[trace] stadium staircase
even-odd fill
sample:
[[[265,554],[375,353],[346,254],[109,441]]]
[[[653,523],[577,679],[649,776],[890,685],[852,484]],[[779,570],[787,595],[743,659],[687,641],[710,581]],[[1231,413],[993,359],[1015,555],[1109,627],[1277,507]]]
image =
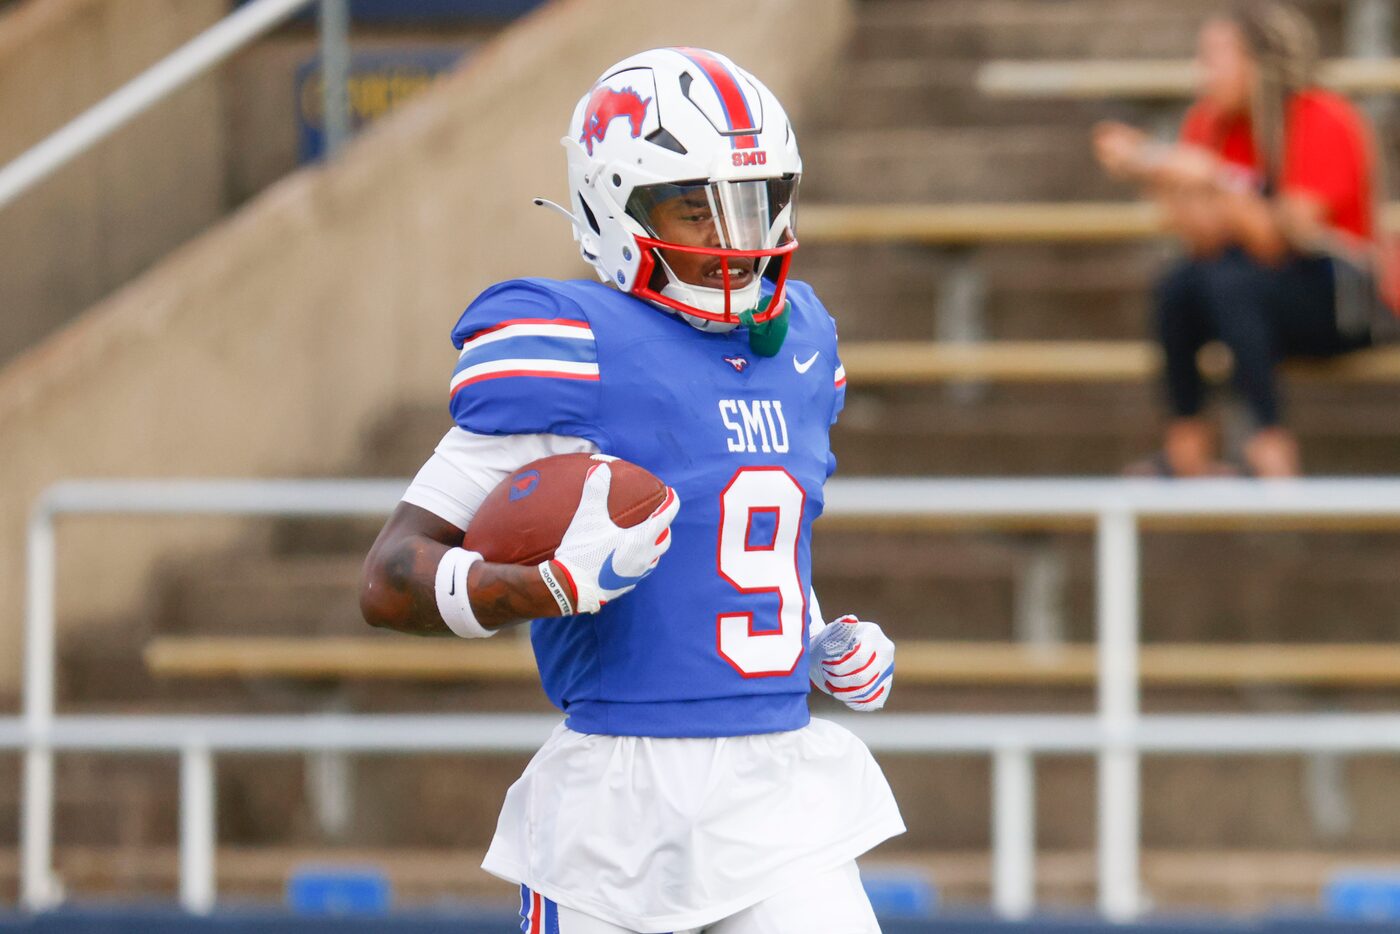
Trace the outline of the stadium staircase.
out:
[[[976,67],[987,58],[1161,57],[1189,54],[1199,20],[1215,3],[1142,0],[863,0],[839,75],[800,127],[806,169],[802,198],[812,202],[1107,200],[1129,196],[1094,171],[1085,135],[1093,120],[1111,115],[1167,127],[1174,112],[1127,103],[987,101],[972,87]],[[156,634],[342,635],[361,632],[353,597],[358,564],[377,528],[361,522],[297,521],[247,534],[237,547],[171,557],[152,580],[144,614],[98,621],[62,648],[65,709],[161,708],[172,710],[545,710],[539,691],[513,684],[412,685],[155,680],[139,673],[141,647]],[[1400,855],[1400,813],[1393,808],[1396,764],[1265,757],[1243,761],[1181,758],[1144,765],[1144,877],[1157,905],[1238,908],[1313,900],[1328,868],[1359,853]],[[1159,245],[1016,245],[960,253],[911,245],[804,246],[793,269],[814,284],[839,320],[843,339],[1137,339],[1145,334],[1151,276],[1169,254]],[[514,757],[470,760],[441,758],[366,760],[354,764],[354,817],[337,828],[317,819],[312,762],[227,759],[219,768],[223,885],[233,895],[275,893],[291,856],[328,843],[359,860],[400,847],[430,865],[454,867],[423,894],[492,890],[460,855],[487,840],[501,794],[524,762]],[[1400,633],[1396,538],[1355,532],[1288,534],[1152,533],[1144,539],[1144,638],[1149,641],[1387,641]],[[860,609],[902,638],[1092,640],[1093,555],[1087,534],[819,532],[816,581],[828,610]],[[964,385],[866,390],[855,384],[833,442],[844,474],[1026,475],[1111,474],[1153,447],[1159,411],[1151,386]],[[171,853],[136,855],[174,841],[173,766],[70,757],[61,806],[60,866],[70,862],[72,883],[95,895],[121,890],[132,878],[158,892],[171,889]],[[922,866],[952,900],[986,901],[989,767],[985,759],[895,757],[884,760],[912,832],[880,849],[877,860]],[[1310,467],[1314,472],[1392,472],[1400,457],[1394,388],[1321,385],[1289,394]],[[1093,900],[1093,763],[1083,759],[1044,759],[1037,769],[1041,894],[1049,903],[1087,905]],[[342,468],[346,476],[409,476],[449,424],[443,402],[400,404],[385,412]],[[1149,691],[1149,711],[1393,708],[1393,692],[1345,690]],[[920,689],[896,694],[902,710],[1090,710],[1094,699],[1085,690]],[[936,297],[970,263],[986,287],[980,320],[949,323],[939,318]],[[1311,2],[1329,49],[1340,43],[1342,2]],[[0,805],[14,797],[18,770],[0,762]],[[0,894],[12,884],[13,865],[0,858]],[[137,870],[103,873],[124,853]],[[1039,586],[1038,609],[1025,610],[1026,588]],[[0,829],[15,811],[0,806]]]

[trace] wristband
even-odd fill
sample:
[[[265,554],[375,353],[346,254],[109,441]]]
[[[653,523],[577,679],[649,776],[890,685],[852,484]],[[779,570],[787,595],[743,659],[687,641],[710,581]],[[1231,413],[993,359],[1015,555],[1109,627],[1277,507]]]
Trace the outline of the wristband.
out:
[[[463,638],[486,638],[495,634],[496,630],[485,628],[477,619],[471,606],[467,586],[468,573],[472,565],[482,560],[481,554],[458,547],[448,550],[439,563],[435,581],[435,593],[438,610],[444,622],[453,633]]]
[[[551,595],[555,600],[560,610],[560,616],[566,616],[575,615],[575,610],[566,590],[553,571],[552,567],[553,561],[547,560],[538,565],[540,575]]]

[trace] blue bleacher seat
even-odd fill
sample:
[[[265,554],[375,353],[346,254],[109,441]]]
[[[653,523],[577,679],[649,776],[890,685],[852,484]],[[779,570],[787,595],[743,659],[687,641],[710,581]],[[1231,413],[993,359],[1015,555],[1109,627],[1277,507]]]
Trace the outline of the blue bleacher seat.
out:
[[[1334,917],[1362,920],[1400,920],[1400,867],[1386,870],[1354,870],[1337,872],[1324,889],[1323,900],[1325,911]]]
[[[937,903],[936,890],[925,874],[917,870],[877,870],[861,869],[862,884],[878,917],[887,919],[904,918],[924,918],[932,915]]]
[[[391,889],[389,881],[382,870],[372,867],[336,866],[307,866],[298,868],[290,876],[287,887],[287,902],[290,909],[297,914],[342,916],[373,915],[387,914],[391,905]]]

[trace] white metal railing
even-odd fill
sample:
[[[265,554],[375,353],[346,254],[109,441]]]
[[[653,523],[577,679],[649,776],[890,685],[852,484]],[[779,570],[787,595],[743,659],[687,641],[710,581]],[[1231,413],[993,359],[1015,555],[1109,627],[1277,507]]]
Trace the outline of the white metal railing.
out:
[[[864,479],[831,481],[826,488],[826,515],[882,519],[917,517],[1015,521],[1027,527],[1079,517],[1096,523],[1099,713],[1075,716],[978,715],[954,716],[882,714],[871,718],[839,718],[878,752],[926,754],[980,752],[993,756],[993,902],[1003,917],[1025,917],[1034,905],[1034,776],[1033,755],[1097,753],[1099,761],[1098,836],[1099,909],[1111,920],[1130,920],[1143,910],[1139,887],[1139,756],[1143,753],[1246,754],[1266,752],[1400,752],[1400,715],[1140,715],[1138,669],[1139,581],[1139,519],[1196,517],[1245,523],[1263,517],[1336,517],[1396,525],[1400,515],[1400,480],[1201,481]],[[56,717],[54,709],[55,586],[54,522],[58,516],[112,514],[316,516],[385,516],[398,500],[405,481],[99,481],[58,484],[41,495],[31,514],[28,545],[24,717],[0,719],[0,747],[25,750],[25,773],[21,835],[21,895],[26,908],[43,909],[61,900],[61,888],[52,872],[53,754],[54,750],[178,753],[182,761],[181,902],[192,911],[205,911],[213,904],[215,836],[212,757],[215,753],[497,751],[533,750],[558,720],[550,716]]]
[[[252,0],[190,41],[0,169],[0,209],[155,104],[311,4],[321,3],[321,45],[323,64],[323,102],[326,115],[327,152],[332,154],[348,133],[345,98],[347,28],[346,0]]]

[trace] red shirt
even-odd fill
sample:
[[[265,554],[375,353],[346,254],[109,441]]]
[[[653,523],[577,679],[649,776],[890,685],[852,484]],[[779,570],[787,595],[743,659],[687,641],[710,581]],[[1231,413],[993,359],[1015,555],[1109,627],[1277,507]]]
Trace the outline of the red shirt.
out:
[[[1323,204],[1325,223],[1368,240],[1374,240],[1373,211],[1373,147],[1371,135],[1364,118],[1345,98],[1321,89],[1310,89],[1294,94],[1288,105],[1283,163],[1279,183],[1280,192],[1305,195]],[[1180,140],[1213,150],[1226,161],[1258,173],[1260,167],[1247,115],[1223,115],[1209,101],[1199,101],[1190,108],[1183,123]]]

